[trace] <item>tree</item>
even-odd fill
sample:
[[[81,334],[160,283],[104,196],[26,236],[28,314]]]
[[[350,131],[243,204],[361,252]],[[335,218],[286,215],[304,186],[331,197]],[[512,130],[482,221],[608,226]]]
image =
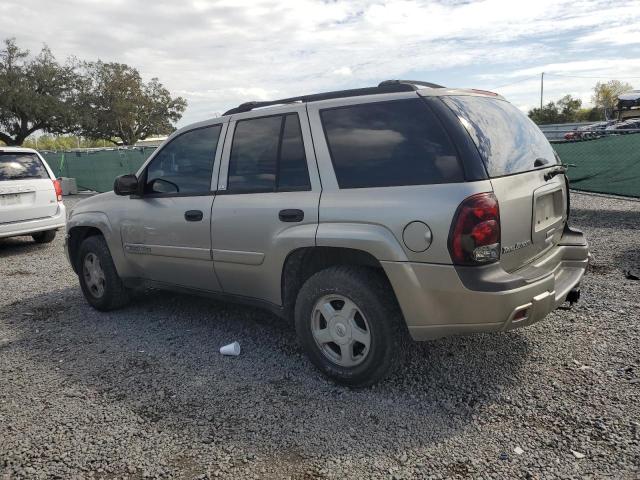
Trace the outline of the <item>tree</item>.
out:
[[[605,83],[601,82],[597,82],[594,88],[594,94],[592,97],[592,101],[596,108],[600,108],[605,112],[605,116],[609,119],[618,102],[617,96],[625,92],[634,89],[630,84],[616,80],[611,80]]]
[[[103,140],[90,140],[76,136],[68,135],[58,135],[44,134],[37,137],[33,136],[25,140],[23,144],[25,147],[43,150],[67,150],[79,148],[88,148],[105,147],[107,143]]]
[[[186,100],[180,97],[172,98],[170,92],[154,77],[147,83],[143,82],[139,73],[136,69],[124,64],[116,63],[106,63],[99,61],[83,64],[84,80],[81,96],[82,114],[78,133],[86,138],[98,140],[102,139],[118,144],[131,145],[152,135],[169,134],[175,129],[174,125],[181,117],[187,105]]]
[[[556,102],[559,112],[561,122],[573,122],[577,120],[577,115],[579,111],[582,106],[582,100],[574,98],[570,95],[565,95],[560,99]]]
[[[549,103],[541,108],[534,108],[528,112],[528,116],[537,124],[547,124],[560,123],[560,116],[557,105],[553,102],[549,102]]]
[[[599,108],[594,107],[592,108],[582,108],[577,112],[576,119],[577,122],[582,122],[593,121],[591,122],[599,121],[604,119],[604,114],[603,110]]]
[[[596,108],[588,109],[582,107],[582,101],[569,95],[566,95],[554,102],[550,102],[542,108],[534,108],[528,112],[529,117],[537,124],[569,123],[573,122],[597,120],[601,119],[602,115],[600,110]]]
[[[73,129],[77,82],[78,78],[74,64],[70,62],[64,65],[58,63],[49,49],[45,46],[36,58],[30,58],[29,51],[20,49],[12,38],[4,41],[4,49],[0,50],[0,114],[0,140],[9,145],[21,145],[27,137],[37,130],[43,130],[54,133],[64,133]]]

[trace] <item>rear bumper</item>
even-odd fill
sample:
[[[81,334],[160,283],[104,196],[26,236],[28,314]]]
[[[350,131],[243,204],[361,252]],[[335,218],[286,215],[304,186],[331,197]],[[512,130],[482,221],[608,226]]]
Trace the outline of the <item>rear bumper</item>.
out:
[[[589,261],[588,245],[579,231],[568,231],[558,246],[534,263],[516,272],[508,273],[495,264],[484,267],[457,268],[451,265],[443,265],[402,262],[382,262],[400,304],[410,333],[415,340],[424,340],[457,334],[505,331],[537,322],[563,303],[571,290],[578,286],[587,268]]]
[[[0,223],[0,238],[3,238],[16,236],[29,235],[39,232],[61,228],[65,227],[66,219],[66,211],[65,206],[61,203],[59,203],[57,212],[53,216],[23,221],[6,223]]]

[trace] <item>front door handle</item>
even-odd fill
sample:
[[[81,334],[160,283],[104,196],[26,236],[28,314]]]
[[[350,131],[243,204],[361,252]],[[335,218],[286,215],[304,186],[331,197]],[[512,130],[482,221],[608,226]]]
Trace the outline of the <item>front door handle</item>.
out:
[[[304,218],[304,214],[303,210],[297,209],[284,209],[279,212],[279,217],[280,221],[285,222],[301,222]]]
[[[201,221],[203,218],[203,212],[199,210],[190,210],[185,212],[184,217],[186,221]]]

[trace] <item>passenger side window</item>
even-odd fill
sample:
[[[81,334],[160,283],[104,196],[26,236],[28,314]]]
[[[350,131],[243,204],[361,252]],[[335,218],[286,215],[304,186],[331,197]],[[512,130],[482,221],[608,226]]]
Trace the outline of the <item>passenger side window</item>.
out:
[[[184,194],[209,193],[211,188],[213,164],[221,130],[221,125],[215,125],[185,132],[174,139],[169,143],[156,155],[147,168],[145,188],[145,193],[150,194]]]
[[[341,189],[411,185],[421,185],[464,181],[464,174],[455,149],[441,124],[421,99],[403,100],[371,103],[321,110],[321,117],[337,180]]]
[[[297,114],[288,114],[237,121],[230,155],[227,191],[231,193],[248,193],[297,190],[310,190],[310,184],[308,170],[299,118]]]
[[[278,191],[293,190],[310,190],[310,184],[309,176],[300,123],[297,113],[285,117],[285,122],[282,136],[277,185]]]

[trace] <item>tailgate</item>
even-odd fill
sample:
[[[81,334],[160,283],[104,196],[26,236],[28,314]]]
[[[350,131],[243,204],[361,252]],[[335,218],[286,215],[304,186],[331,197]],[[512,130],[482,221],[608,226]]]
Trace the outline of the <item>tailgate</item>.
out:
[[[5,223],[23,221],[52,216],[56,213],[58,208],[55,191],[52,180],[48,179],[36,179],[32,180],[16,180],[0,181],[0,223]]]
[[[544,169],[530,172],[498,178],[491,180],[500,210],[501,238],[501,250],[500,265],[508,272],[516,270],[540,256],[559,242],[567,219],[566,188],[564,175],[558,175],[548,181],[544,181]]]
[[[545,180],[545,174],[556,173],[559,160],[550,144],[537,126],[517,108],[499,97],[468,95],[443,96],[443,101],[454,111],[473,140],[483,161],[499,204],[501,236],[501,266],[509,273],[529,263],[559,242],[567,216],[567,192],[564,174],[549,175]]]
[[[23,221],[53,216],[58,210],[57,199],[52,179],[42,159],[35,152],[7,149],[0,149],[0,223],[7,223]]]

